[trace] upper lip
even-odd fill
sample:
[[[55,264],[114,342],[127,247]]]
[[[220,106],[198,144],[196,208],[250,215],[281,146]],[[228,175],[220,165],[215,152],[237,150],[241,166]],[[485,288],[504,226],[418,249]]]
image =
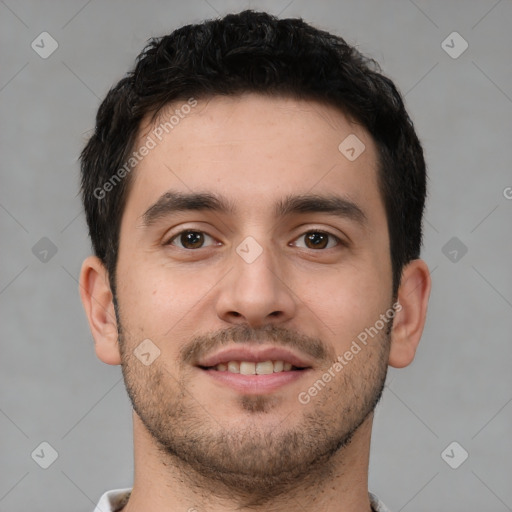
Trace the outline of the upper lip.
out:
[[[213,367],[221,363],[227,363],[232,361],[262,362],[271,360],[289,362],[294,366],[300,368],[312,367],[311,361],[304,357],[300,356],[289,349],[275,346],[268,346],[264,347],[258,346],[246,346],[227,347],[213,354],[199,360],[197,366],[204,367]]]

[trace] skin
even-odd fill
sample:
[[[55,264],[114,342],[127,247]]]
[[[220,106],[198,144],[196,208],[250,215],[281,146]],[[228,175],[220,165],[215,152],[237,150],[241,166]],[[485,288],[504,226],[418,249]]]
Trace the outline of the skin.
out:
[[[333,107],[310,101],[247,94],[237,97],[203,99],[136,167],[121,225],[117,275],[117,319],[106,269],[96,257],[87,258],[81,270],[80,289],[99,359],[108,364],[122,364],[127,389],[134,406],[135,481],[132,495],[124,511],[195,509],[199,511],[243,510],[288,511],[299,509],[343,512],[370,511],[367,481],[373,410],[383,388],[387,366],[404,367],[412,362],[424,326],[431,283],[426,262],[414,259],[404,269],[398,295],[400,306],[392,321],[377,333],[306,405],[297,399],[331,368],[337,357],[348,351],[359,333],[372,326],[393,304],[389,241],[385,211],[377,183],[377,151],[369,134]],[[247,394],[224,385],[193,364],[197,359],[227,346],[287,346],[312,363],[300,377],[274,391]],[[232,204],[234,212],[186,211],[163,216],[150,226],[144,225],[144,214],[166,191],[222,194]],[[276,217],[273,205],[291,195],[339,195],[353,202],[364,214],[366,222],[319,211]],[[349,161],[337,147],[351,133],[365,143],[365,150],[355,161]],[[149,366],[142,364],[132,351],[148,337],[161,353]],[[182,248],[183,237],[168,241],[185,228],[208,234],[200,248]],[[250,235],[263,251],[249,264],[235,249]],[[310,247],[305,234],[321,231],[333,234],[325,248]],[[141,144],[155,127],[147,119],[139,131]]]

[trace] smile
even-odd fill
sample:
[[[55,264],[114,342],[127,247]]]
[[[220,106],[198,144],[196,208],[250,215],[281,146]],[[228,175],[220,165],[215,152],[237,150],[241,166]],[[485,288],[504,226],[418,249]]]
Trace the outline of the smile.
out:
[[[204,369],[213,369],[217,371],[246,375],[269,375],[274,373],[278,373],[305,369],[293,366],[290,362],[279,360],[275,361],[270,360],[266,361],[255,362],[249,361],[230,361],[226,363],[220,363],[213,367]]]

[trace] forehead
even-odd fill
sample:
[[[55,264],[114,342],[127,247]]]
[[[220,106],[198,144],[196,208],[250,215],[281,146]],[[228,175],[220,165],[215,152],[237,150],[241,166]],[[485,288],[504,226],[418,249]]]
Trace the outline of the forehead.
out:
[[[300,100],[284,97],[272,97],[255,94],[245,94],[239,96],[217,97],[201,100],[186,100],[175,102],[161,111],[154,121],[147,117],[141,125],[136,148],[147,145],[152,147],[136,166],[127,205],[137,206],[139,210],[156,201],[161,194],[169,190],[204,192],[213,191],[229,197],[237,212],[248,209],[268,211],[268,206],[293,193],[313,193],[317,194],[337,192],[355,201],[382,204],[377,183],[378,156],[372,138],[364,128],[351,120],[338,108],[314,101]]]

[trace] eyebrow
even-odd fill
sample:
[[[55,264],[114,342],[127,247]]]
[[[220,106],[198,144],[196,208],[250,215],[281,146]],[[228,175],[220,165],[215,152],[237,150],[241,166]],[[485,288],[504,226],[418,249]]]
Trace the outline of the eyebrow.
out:
[[[366,225],[368,221],[367,217],[363,210],[355,203],[347,198],[336,195],[321,195],[308,194],[295,196],[291,195],[280,201],[276,204],[275,211],[275,216],[282,217],[292,214],[313,213],[327,213],[336,215],[354,221],[362,226]]]
[[[236,214],[236,209],[233,203],[221,195],[209,193],[184,193],[172,191],[168,191],[159,198],[152,206],[148,208],[142,216],[144,227],[150,227],[161,219],[178,212],[189,211],[210,211],[225,214]],[[275,204],[274,213],[275,217],[284,217],[294,214],[317,213],[327,213],[351,220],[364,227],[367,223],[367,217],[363,210],[354,202],[344,197],[336,195],[301,194],[303,195],[289,195]]]
[[[184,193],[169,191],[164,194],[149,208],[145,212],[142,217],[144,226],[149,227],[156,223],[157,221],[174,213],[186,211],[209,211],[232,214],[235,210],[234,205],[225,198],[219,195],[208,193]]]

